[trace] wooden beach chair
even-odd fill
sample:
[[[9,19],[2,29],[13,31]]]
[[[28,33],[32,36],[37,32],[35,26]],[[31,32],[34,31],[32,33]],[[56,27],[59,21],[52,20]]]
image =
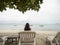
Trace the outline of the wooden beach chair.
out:
[[[48,36],[47,39],[47,45],[56,45],[52,42],[55,37],[56,36]]]
[[[56,45],[60,45],[60,33],[59,31],[53,41],[56,41],[54,42]]]
[[[27,45],[29,44],[30,45],[31,44],[36,45],[36,42],[35,37],[36,33],[35,32],[27,31],[23,31],[25,32],[20,32],[19,35],[19,45],[25,44],[24,45],[26,44]]]
[[[0,45],[3,45],[3,40],[4,39],[0,38]]]

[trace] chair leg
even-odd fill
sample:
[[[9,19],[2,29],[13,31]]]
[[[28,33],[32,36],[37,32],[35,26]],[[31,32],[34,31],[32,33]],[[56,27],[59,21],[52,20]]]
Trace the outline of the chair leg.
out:
[[[34,45],[36,45],[36,37],[34,40]]]
[[[21,44],[19,39],[19,44],[17,45],[21,45]]]

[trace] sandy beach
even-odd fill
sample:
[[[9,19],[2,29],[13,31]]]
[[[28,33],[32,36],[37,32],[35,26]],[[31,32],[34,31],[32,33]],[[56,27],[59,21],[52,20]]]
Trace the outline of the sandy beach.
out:
[[[48,36],[56,36],[56,35],[58,31],[36,31],[37,35],[36,33],[36,37],[37,45],[47,45],[46,42],[47,39],[46,38],[50,37]],[[52,38],[53,37],[51,37],[51,38]]]
[[[48,38],[50,36],[56,36],[56,35],[58,31],[35,31],[36,33],[36,44],[39,45],[46,45],[46,38]],[[3,30],[5,31],[1,30],[0,31],[0,36],[3,35],[10,35],[11,34],[18,35],[18,32],[21,32],[18,30],[12,30],[14,31],[10,30]]]

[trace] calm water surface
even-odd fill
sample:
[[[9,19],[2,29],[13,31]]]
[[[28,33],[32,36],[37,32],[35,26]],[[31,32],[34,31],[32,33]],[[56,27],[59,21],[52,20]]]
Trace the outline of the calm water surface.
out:
[[[39,24],[35,24],[33,25],[34,24],[30,25],[30,26],[32,30],[37,30],[35,31],[40,30],[56,30],[60,31],[60,24],[41,24],[43,25]],[[25,25],[21,24],[0,24],[0,30],[11,30],[9,29],[14,30],[24,30]]]

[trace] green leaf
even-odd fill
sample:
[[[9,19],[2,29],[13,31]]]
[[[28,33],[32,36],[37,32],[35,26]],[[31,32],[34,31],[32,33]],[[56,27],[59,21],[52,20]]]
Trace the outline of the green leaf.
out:
[[[31,3],[34,4],[35,0],[31,0]]]

